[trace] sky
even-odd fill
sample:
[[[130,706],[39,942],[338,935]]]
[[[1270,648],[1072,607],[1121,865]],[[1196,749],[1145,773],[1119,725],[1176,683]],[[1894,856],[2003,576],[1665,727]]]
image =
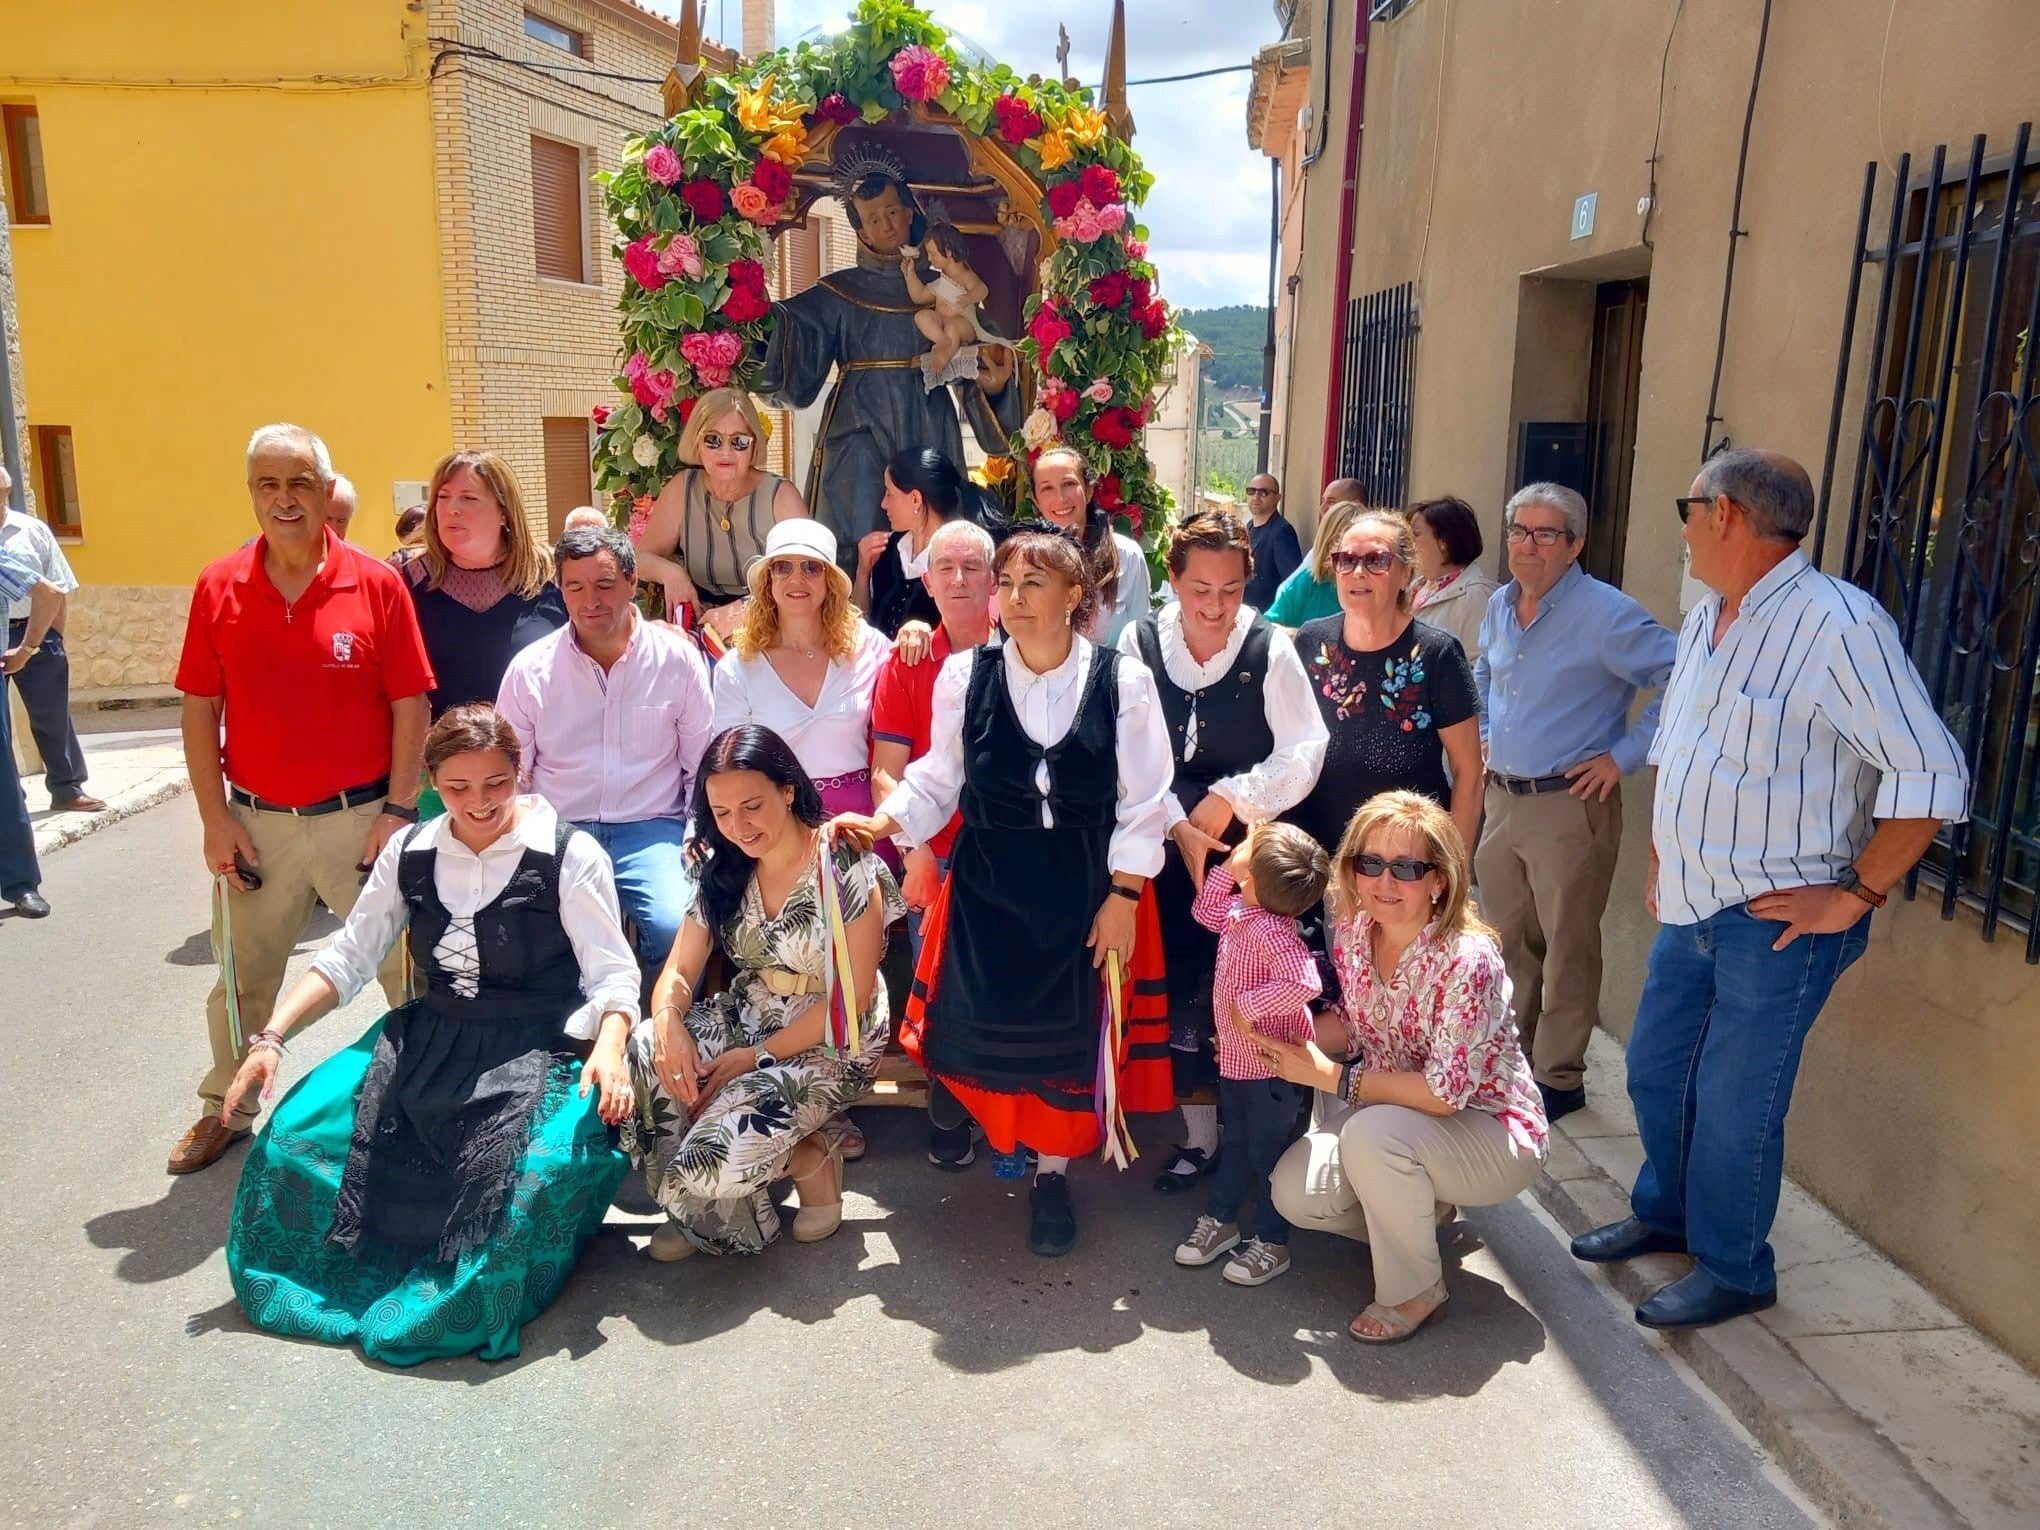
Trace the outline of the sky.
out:
[[[1269,161],[1247,144],[1245,107],[1251,75],[1243,71],[1196,81],[1131,87],[1129,94],[1136,125],[1134,145],[1157,182],[1139,215],[1150,231],[1150,255],[1159,270],[1161,290],[1176,307],[1194,308],[1266,302],[1270,185]],[[1256,50],[1280,36],[1270,0],[1126,0],[1129,80],[1250,62]],[[925,0],[932,18],[1022,74],[1055,72],[1057,9],[1071,37],[1070,73],[1096,86],[1101,76],[1111,10],[1108,0],[1063,0],[1060,7],[1015,4],[1008,0]],[[854,0],[776,0],[777,42],[786,46],[814,27],[846,20]],[[732,39],[740,37],[741,0],[704,0],[705,31],[714,38],[724,15]],[[653,7],[671,13],[675,0],[653,0]]]

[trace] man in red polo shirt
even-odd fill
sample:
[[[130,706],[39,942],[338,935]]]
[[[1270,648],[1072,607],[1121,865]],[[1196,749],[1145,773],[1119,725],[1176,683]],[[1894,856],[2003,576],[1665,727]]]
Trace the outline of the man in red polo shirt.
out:
[[[414,821],[432,675],[410,599],[395,571],[328,531],[329,498],[335,478],[325,444],[298,425],[276,424],[256,431],[248,446],[248,483],[261,536],[203,571],[195,590],[178,674],[186,762],[203,827],[206,869],[224,882],[242,1040],[266,1027],[293,947],[302,939],[317,898],[344,919],[358,898],[364,871],[394,832]],[[249,1131],[259,1101],[230,1125],[219,1119],[225,1094],[242,1059],[231,1032],[224,963],[207,1005],[213,1065],[199,1088],[204,1113],[177,1143],[167,1166],[173,1174],[203,1169]],[[404,959],[399,946],[380,971],[391,1005],[403,1001]],[[212,933],[216,959],[227,942],[218,916]]]
[[[938,529],[928,544],[925,584],[941,615],[942,626],[933,633],[927,658],[909,665],[896,652],[881,670],[874,687],[872,771],[874,796],[880,800],[892,790],[909,761],[926,753],[930,747],[933,691],[938,672],[949,657],[985,643],[991,635],[990,601],[994,586],[992,539],[980,526],[954,518]],[[910,940],[918,966],[923,912],[936,896],[961,816],[925,844],[906,853],[902,892],[907,904]],[[974,1162],[970,1117],[938,1081],[931,1080],[929,1158],[939,1168],[958,1172]]]

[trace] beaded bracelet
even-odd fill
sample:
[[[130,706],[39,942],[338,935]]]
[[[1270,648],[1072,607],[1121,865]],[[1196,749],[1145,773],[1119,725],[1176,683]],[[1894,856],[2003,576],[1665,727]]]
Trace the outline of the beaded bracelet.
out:
[[[246,1050],[250,1052],[259,1049],[272,1050],[280,1057],[286,1053],[287,1045],[281,1033],[271,1028],[259,1032],[246,1042]]]

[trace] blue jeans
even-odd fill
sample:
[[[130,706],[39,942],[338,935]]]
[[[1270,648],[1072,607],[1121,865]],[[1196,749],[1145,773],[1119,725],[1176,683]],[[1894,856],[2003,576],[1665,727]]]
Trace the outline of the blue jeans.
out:
[[[668,957],[692,899],[693,887],[686,870],[683,853],[684,819],[663,818],[621,823],[582,822],[578,826],[595,838],[612,860],[622,913],[636,924],[639,959],[649,973],[655,973]]]
[[[1839,934],[1801,935],[1781,953],[1770,949],[1785,927],[1735,905],[1693,925],[1663,926],[1656,938],[1627,1053],[1628,1086],[1646,1158],[1632,1193],[1633,1214],[1652,1229],[1683,1238],[1699,1265],[1721,1285],[1746,1294],[1767,1292],[1775,1287],[1774,1257],[1768,1239],[1780,1195],[1785,1121],[1805,1038],[1838,978],[1868,945],[1868,918]]]
[[[1208,1213],[1222,1223],[1235,1223],[1257,1185],[1261,1192],[1253,1228],[1241,1230],[1270,1244],[1287,1245],[1292,1225],[1280,1214],[1268,1189],[1268,1177],[1295,1136],[1303,1100],[1302,1087],[1280,1079],[1238,1080],[1221,1077],[1218,1084],[1220,1115],[1225,1134],[1224,1147],[1210,1181]]]
[[[32,826],[13,751],[8,680],[0,680],[0,897],[9,900],[39,888],[40,878]]]

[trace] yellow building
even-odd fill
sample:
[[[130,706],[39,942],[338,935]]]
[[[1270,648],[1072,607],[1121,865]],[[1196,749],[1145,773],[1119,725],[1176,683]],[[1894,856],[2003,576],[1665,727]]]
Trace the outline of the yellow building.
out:
[[[253,533],[241,452],[255,425],[290,418],[320,432],[361,496],[352,539],[377,552],[392,547],[395,511],[419,498],[434,460],[457,443],[501,450],[523,478],[534,528],[544,532],[588,496],[588,408],[610,395],[619,281],[590,174],[617,165],[625,138],[656,123],[680,31],[629,0],[217,0],[199,7],[104,0],[86,6],[9,6],[0,65],[0,149],[19,315],[18,393],[28,488],[82,580],[67,623],[77,687],[165,684],[173,672],[189,587],[202,567]],[[733,53],[708,48],[708,67],[727,67]]]

